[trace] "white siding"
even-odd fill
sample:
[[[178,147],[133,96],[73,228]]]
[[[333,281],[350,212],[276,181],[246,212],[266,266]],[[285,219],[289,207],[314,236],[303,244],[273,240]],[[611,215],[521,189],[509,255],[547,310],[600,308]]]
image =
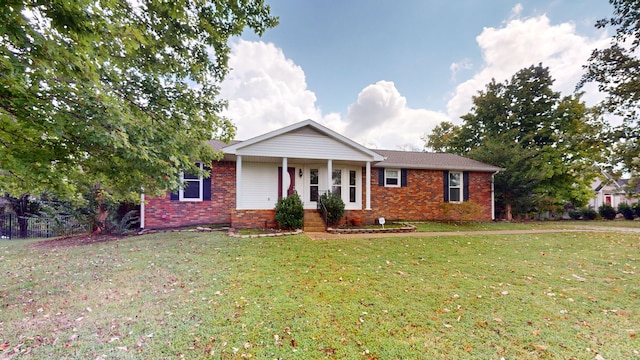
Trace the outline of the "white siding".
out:
[[[303,131],[294,131],[242,148],[238,150],[238,155],[257,156],[265,156],[294,158],[311,159],[325,159],[359,161],[367,161],[371,160],[371,156],[361,152],[350,146],[318,132],[306,129]]]
[[[255,210],[274,209],[277,201],[278,193],[278,175],[277,175],[279,164],[249,163],[243,161],[242,168],[242,192],[242,196],[238,205],[238,209],[251,209]]]

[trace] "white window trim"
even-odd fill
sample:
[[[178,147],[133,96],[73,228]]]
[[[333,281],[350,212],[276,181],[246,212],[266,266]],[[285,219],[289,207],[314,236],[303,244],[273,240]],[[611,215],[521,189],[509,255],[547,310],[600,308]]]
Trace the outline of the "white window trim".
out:
[[[401,187],[401,170],[399,169],[389,169],[385,168],[384,171],[384,186],[387,187]],[[387,171],[396,171],[397,175],[397,177],[391,177],[387,176]],[[389,178],[393,178],[397,179],[397,184],[388,184],[387,181]]]
[[[203,177],[200,175],[198,179],[190,179],[184,180],[184,173],[180,173],[180,181],[184,186],[185,181],[192,182],[199,182],[199,198],[184,198],[184,188],[179,188],[179,201],[188,202],[203,202]],[[203,170],[203,162],[196,162],[195,165],[199,166],[200,170]]]
[[[463,172],[455,171],[450,171],[448,177],[449,175],[448,183],[448,187],[447,191],[449,191],[449,202],[452,203],[462,203],[464,198],[463,190],[464,188],[464,183],[463,185],[464,179]],[[459,185],[455,187],[451,187],[451,174],[459,174]],[[457,189],[459,189],[459,200],[452,200],[451,194],[451,190],[452,188]]]

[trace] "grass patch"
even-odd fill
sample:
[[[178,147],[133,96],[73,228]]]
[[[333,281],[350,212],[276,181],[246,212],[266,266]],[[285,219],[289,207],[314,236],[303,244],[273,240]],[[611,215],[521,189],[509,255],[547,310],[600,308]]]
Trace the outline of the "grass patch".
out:
[[[550,229],[571,229],[587,227],[611,227],[640,228],[640,221],[631,221],[621,220],[607,221],[603,220],[601,221],[538,221],[516,222],[504,222],[500,221],[496,222],[458,221],[444,221],[422,222],[410,223],[416,226],[418,232],[458,232],[475,231],[508,230],[527,230]]]
[[[607,360],[639,357],[640,313],[637,306],[640,295],[640,240],[635,233],[585,233],[494,236],[406,237],[384,239],[310,240],[304,235],[278,238],[238,239],[215,233],[160,233],[74,247],[34,247],[32,242],[0,242],[0,344],[2,358],[20,354],[17,358],[214,358],[218,359],[265,358],[317,359],[322,358],[374,359],[413,358],[499,359],[594,358],[597,353]]]

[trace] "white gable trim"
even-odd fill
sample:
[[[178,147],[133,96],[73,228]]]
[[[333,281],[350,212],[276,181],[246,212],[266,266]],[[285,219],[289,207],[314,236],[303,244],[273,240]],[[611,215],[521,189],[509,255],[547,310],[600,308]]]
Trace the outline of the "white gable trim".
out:
[[[361,153],[370,161],[376,162],[385,160],[383,156],[363,146],[346,137],[335,132],[311,120],[307,120],[284,127],[283,128],[266,133],[242,142],[227,146],[222,149],[226,154],[238,155],[242,155],[243,151],[242,150],[264,141],[275,138],[293,131],[306,127],[311,127],[320,133]],[[262,154],[265,156],[270,156],[270,154]]]

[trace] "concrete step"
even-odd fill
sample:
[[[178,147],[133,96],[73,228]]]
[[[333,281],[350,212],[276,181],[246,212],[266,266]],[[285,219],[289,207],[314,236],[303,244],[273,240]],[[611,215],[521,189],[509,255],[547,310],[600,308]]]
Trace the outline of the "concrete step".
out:
[[[306,212],[305,211],[303,227],[304,231],[311,232],[323,232],[326,230],[322,219],[319,213],[315,211],[310,211]]]

